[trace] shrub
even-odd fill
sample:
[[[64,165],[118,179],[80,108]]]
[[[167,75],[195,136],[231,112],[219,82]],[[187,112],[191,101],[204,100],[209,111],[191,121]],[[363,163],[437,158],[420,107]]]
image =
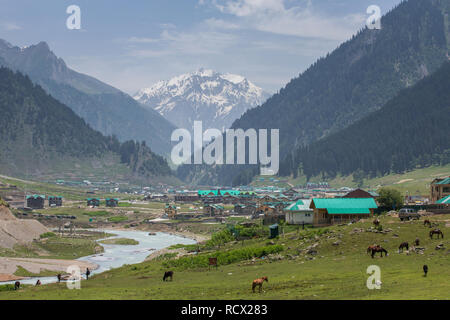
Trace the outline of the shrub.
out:
[[[126,221],[129,219],[125,216],[116,216],[108,218],[108,221],[111,222],[116,222],[114,223]]]
[[[40,235],[40,237],[41,239],[45,238],[49,238],[57,236],[56,235],[56,234],[52,232],[47,232]]]
[[[5,284],[7,285],[0,285],[0,292],[5,291],[13,291],[14,289],[14,285],[10,284]]]
[[[167,261],[162,264],[168,268],[172,267],[176,267],[184,269],[195,268],[208,267],[209,263],[209,258],[216,257],[219,265],[225,265],[244,260],[248,260],[254,258],[259,258],[270,254],[277,253],[283,251],[283,246],[279,245],[271,245],[273,246],[255,247],[251,247],[226,251],[218,252],[210,254],[206,254],[189,257],[184,257],[174,260]]]
[[[107,211],[103,211],[105,210],[101,211],[94,211],[84,212],[83,215],[86,215],[92,217],[100,216],[104,216],[111,215],[111,213]]]

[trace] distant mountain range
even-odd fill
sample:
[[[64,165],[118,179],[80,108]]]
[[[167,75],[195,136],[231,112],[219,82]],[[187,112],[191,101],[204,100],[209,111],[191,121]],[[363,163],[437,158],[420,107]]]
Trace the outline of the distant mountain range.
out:
[[[4,40],[0,40],[0,64],[13,70],[17,70],[29,76],[33,82],[37,83],[55,98],[69,107],[95,129],[106,135],[115,135],[120,141],[131,140],[146,141],[147,145],[154,151],[161,154],[168,154],[170,150],[170,140],[171,132],[175,129],[173,125],[158,113],[150,109],[145,109],[128,95],[92,77],[71,70],[61,58],[56,57],[45,41],[37,44],[22,48],[12,45]]]
[[[192,130],[194,120],[203,121],[203,128],[216,128],[220,130],[229,128],[233,122],[248,110],[262,104],[270,95],[242,76],[231,74],[222,74],[211,70],[201,69],[195,72],[178,76],[166,81],[161,81],[150,87],[142,89],[134,95],[135,99],[150,109],[154,109],[171,122],[177,127]]]
[[[29,175],[52,173],[56,171],[58,175],[63,175],[63,168],[75,171],[68,168],[73,163],[90,165],[106,158],[109,166],[115,170],[119,167],[127,169],[126,175],[148,181],[153,177],[160,176],[171,176],[172,172],[163,157],[155,154],[142,142],[128,141],[121,144],[115,137],[107,137],[92,128],[72,110],[49,95],[38,85],[33,84],[28,77],[1,66],[0,72],[0,171],[4,174],[10,174],[22,177]],[[113,172],[103,176],[104,179],[117,173]],[[95,168],[86,169],[92,174]]]
[[[415,85],[402,91],[382,108],[342,130],[310,145],[299,149],[294,154],[283,166],[282,175],[296,175],[300,173],[310,178],[319,176],[324,177],[334,178],[338,175],[349,175],[357,172],[361,175],[373,177],[436,165],[445,165],[450,163],[450,62],[446,62],[438,71],[420,81]]]
[[[435,72],[445,62],[449,60],[450,36],[450,0],[409,0],[401,3],[381,19],[382,28],[378,30],[363,29],[333,52],[320,59],[260,106],[249,110],[240,118],[233,123],[232,128],[280,129],[280,157],[285,165],[294,157],[298,149],[324,138],[345,128],[384,106],[402,90],[412,86],[425,77]],[[178,168],[179,178],[194,182],[226,185],[235,184],[248,184],[259,172],[258,167],[249,165],[219,165],[212,167],[200,165],[189,165]],[[292,169],[292,162],[287,166]],[[423,135],[429,134],[424,130]]]

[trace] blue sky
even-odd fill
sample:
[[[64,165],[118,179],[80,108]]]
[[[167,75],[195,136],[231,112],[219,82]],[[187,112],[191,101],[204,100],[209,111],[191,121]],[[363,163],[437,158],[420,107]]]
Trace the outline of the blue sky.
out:
[[[54,52],[75,70],[91,75],[132,95],[140,88],[149,86],[160,80],[165,80],[182,73],[191,72],[203,67],[242,75],[269,92],[275,92],[320,57],[331,51],[363,27],[368,16],[366,12],[369,5],[378,5],[384,14],[402,1],[399,0],[176,0],[94,0],[0,0],[0,37],[15,45],[24,46],[46,41]],[[66,28],[67,13],[66,8],[73,3],[81,8],[81,30],[70,30]]]

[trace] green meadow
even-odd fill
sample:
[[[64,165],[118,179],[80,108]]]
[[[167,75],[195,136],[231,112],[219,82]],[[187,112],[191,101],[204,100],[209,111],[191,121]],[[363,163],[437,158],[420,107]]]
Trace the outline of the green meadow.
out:
[[[63,284],[54,284],[37,287],[26,286],[18,291],[0,290],[0,299],[227,299],[403,299],[450,299],[450,241],[448,240],[450,216],[433,216],[429,218],[444,232],[446,239],[429,239],[429,228],[423,225],[423,220],[402,222],[397,218],[385,216],[380,218],[383,232],[375,232],[371,221],[362,221],[355,224],[303,230],[287,229],[284,236],[269,240],[266,236],[242,241],[231,240],[224,237],[222,242],[200,245],[200,251],[197,255],[181,257],[176,261],[175,254],[167,254],[158,259],[134,265],[128,265],[102,273],[82,282],[80,290],[70,290]],[[369,290],[366,285],[368,277],[367,268],[372,265],[379,266],[381,271],[381,289]],[[398,253],[398,246],[405,241],[412,245],[417,236],[420,240],[420,247],[424,248],[423,254],[412,252]],[[376,255],[374,259],[366,253],[367,247],[375,243],[380,245],[390,252],[387,257]],[[205,267],[200,262],[201,257],[220,256],[221,263],[217,269]],[[266,275],[270,281],[264,283],[262,293],[253,293],[251,289],[252,280]],[[173,281],[162,282],[163,273],[169,269],[175,272]],[[278,253],[267,254],[261,253],[268,247],[282,247]],[[424,277],[422,269],[425,264],[429,267],[428,277]],[[442,243],[445,249],[436,250],[436,246]],[[171,247],[175,250],[184,247],[180,245]],[[244,253],[257,255],[249,258]]]

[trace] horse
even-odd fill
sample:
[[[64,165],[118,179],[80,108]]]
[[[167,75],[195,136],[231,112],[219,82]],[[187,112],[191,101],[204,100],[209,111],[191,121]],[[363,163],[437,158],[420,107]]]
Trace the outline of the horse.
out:
[[[57,275],[58,283],[62,282],[61,281],[62,275],[60,273]]]
[[[430,220],[426,219],[424,222],[424,226],[428,225],[431,229],[431,227],[432,226]]]
[[[380,221],[377,217],[373,222],[373,223],[375,226],[379,226],[380,225]]]
[[[375,254],[378,252],[380,252],[382,258],[383,257],[383,253],[384,251],[386,257],[388,254],[387,250],[383,248],[380,246],[376,246],[371,248],[371,257],[374,258]]]
[[[377,245],[370,245],[367,249],[367,254],[369,254],[372,250],[373,249],[379,248],[381,246]]]
[[[18,281],[16,281],[14,285],[14,290],[16,290],[20,289],[20,282]]]
[[[428,267],[429,266],[425,265],[423,266],[424,276],[425,277],[426,277],[428,272]]]
[[[433,229],[435,230],[431,230],[429,234],[431,239],[433,239],[433,235],[436,234],[437,234],[437,238],[439,239],[439,236],[443,236],[441,237],[444,238],[443,232],[439,229]]]
[[[170,278],[171,282],[173,279],[173,271],[167,271],[164,273],[163,280],[164,281],[166,281],[167,278]]]
[[[419,246],[420,244],[420,240],[421,239],[417,238],[415,240],[415,246]]]
[[[268,282],[268,277],[264,276],[264,277],[257,279],[255,279],[252,283],[252,288],[253,294],[255,291],[255,287],[259,286],[259,292],[261,292],[264,281]]]
[[[401,252],[403,252],[403,249],[406,248],[406,250],[409,250],[409,246],[408,242],[404,242],[400,244],[399,249],[399,254],[401,249]]]
[[[38,279],[35,285],[36,286],[40,286],[41,285],[41,281]]]

